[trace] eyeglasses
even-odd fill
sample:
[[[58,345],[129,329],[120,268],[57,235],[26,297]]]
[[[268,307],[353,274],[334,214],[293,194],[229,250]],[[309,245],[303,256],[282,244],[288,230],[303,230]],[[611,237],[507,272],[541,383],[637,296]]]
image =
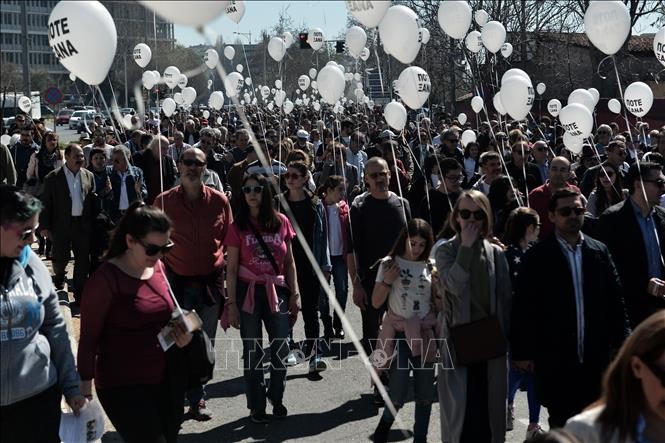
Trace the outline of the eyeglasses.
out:
[[[8,224],[3,226],[6,230],[11,230],[18,234],[19,234],[20,240],[23,241],[31,240],[33,235],[36,235],[37,229],[38,231],[38,226],[20,231],[19,232],[18,227],[19,226],[15,225]]]
[[[445,179],[452,181],[450,182],[455,182],[459,183],[463,182],[464,178],[464,176],[463,175],[459,175],[449,176],[447,175],[443,177],[447,178]]]
[[[206,165],[206,163],[197,159],[182,159],[181,161],[183,165],[187,166],[188,167],[194,166],[198,167],[202,167]]]
[[[161,245],[147,244],[140,240],[137,241],[144,247],[146,255],[151,257],[157,255],[158,253],[167,254],[174,246],[174,242],[170,241],[165,245],[159,246]]]
[[[383,177],[387,177],[388,175],[388,171],[382,171],[380,172],[376,172],[368,174],[367,174],[371,179],[376,180],[379,176]]]
[[[656,378],[658,378],[662,386],[665,388],[665,370],[659,367],[654,363],[652,362],[648,362],[640,358],[645,364],[653,374]]]
[[[296,180],[304,176],[294,173],[288,173],[288,172],[281,175],[287,180],[292,180],[290,179]]]
[[[258,194],[262,193],[263,189],[263,186],[259,185],[254,185],[256,186],[244,186],[243,185],[242,190],[244,194],[248,194],[252,193],[254,194]]]
[[[564,207],[560,208],[555,209],[561,216],[566,217],[570,216],[573,212],[577,216],[584,214],[585,210],[585,208],[579,207]]]
[[[651,180],[643,179],[644,182],[648,182],[653,183],[660,188],[663,188],[661,187],[665,186],[665,179],[659,178],[660,179]]]
[[[485,219],[485,213],[481,210],[469,211],[471,210],[466,209],[462,209],[458,211],[460,216],[463,220],[468,220],[472,215],[476,221],[480,221]]]

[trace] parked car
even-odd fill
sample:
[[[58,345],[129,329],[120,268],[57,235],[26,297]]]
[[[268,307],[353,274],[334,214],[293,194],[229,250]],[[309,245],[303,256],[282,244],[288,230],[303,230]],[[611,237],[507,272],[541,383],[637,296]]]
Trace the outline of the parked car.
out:
[[[57,125],[68,125],[70,120],[70,118],[75,111],[71,109],[67,108],[66,108],[59,110],[55,123]]]
[[[135,109],[133,108],[122,108],[121,107],[120,112],[123,116],[127,114],[135,115]]]
[[[79,110],[74,112],[70,117],[68,125],[69,129],[76,129],[77,133],[81,133],[78,123],[82,120],[88,123],[94,121],[94,115],[96,114],[94,110]]]

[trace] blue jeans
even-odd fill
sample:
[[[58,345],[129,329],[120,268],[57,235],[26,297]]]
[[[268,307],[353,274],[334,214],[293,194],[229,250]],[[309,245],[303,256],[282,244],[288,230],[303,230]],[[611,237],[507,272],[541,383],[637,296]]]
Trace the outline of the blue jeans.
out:
[[[335,296],[342,309],[345,310],[348,293],[348,269],[345,255],[330,257],[332,268],[332,275],[335,291]],[[321,313],[321,318],[323,323],[326,328],[330,325],[336,330],[342,330],[342,325],[341,320],[335,312],[331,321],[330,309],[330,304],[325,292],[321,291],[319,309]]]
[[[217,291],[213,291],[212,295],[215,301],[214,306],[205,302],[209,300],[206,286],[201,287],[185,286],[184,285],[180,299],[181,307],[186,310],[195,310],[200,317],[203,324],[202,328],[209,337],[214,349],[216,331],[221,303],[221,294]],[[205,394],[204,385],[200,385],[189,389],[186,393],[187,399],[191,407],[197,405],[201,399],[203,399]]]
[[[288,339],[289,335],[288,291],[278,290],[279,306],[279,312],[273,314],[269,307],[264,286],[257,284],[255,288],[255,304],[253,313],[244,312],[242,308],[246,295],[247,285],[238,280],[237,287],[237,305],[240,311],[240,331],[243,342],[243,358],[244,366],[243,375],[245,383],[247,404],[248,410],[264,411],[266,407],[266,396],[274,403],[282,403],[286,380],[286,368],[285,364],[289,351]],[[270,340],[270,383],[266,394],[265,380],[263,367],[265,355],[263,349],[262,324],[264,324]]]
[[[511,367],[509,371],[508,402],[508,404],[512,405],[517,391],[523,379],[527,389],[527,394],[529,413],[529,423],[539,423],[540,410],[541,406],[537,399],[535,387],[534,375],[531,373],[525,373]]]
[[[434,363],[421,362],[421,358],[412,356],[404,334],[397,334],[395,338],[395,355],[391,364],[389,382],[389,394],[397,412],[403,406],[408,392],[409,382],[409,375],[412,367],[414,376],[414,398],[416,403],[415,407],[414,442],[426,442],[431,410],[434,397]],[[395,422],[391,411],[386,407],[383,413],[382,419],[389,423]]]

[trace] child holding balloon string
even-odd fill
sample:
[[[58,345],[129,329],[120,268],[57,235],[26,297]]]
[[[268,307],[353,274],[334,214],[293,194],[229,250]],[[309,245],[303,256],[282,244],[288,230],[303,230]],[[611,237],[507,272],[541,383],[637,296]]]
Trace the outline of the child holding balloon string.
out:
[[[438,335],[435,330],[437,324],[436,313],[442,309],[441,300],[431,280],[435,271],[433,263],[428,257],[433,243],[433,235],[430,225],[422,219],[412,219],[402,230],[389,255],[380,261],[371,303],[377,309],[388,300],[388,312],[384,318],[376,349],[372,356],[374,364],[379,372],[389,367],[389,394],[395,409],[399,410],[404,403],[408,391],[409,375],[413,368],[415,388],[415,409],[414,442],[426,442],[432,403],[434,399],[434,366],[436,347],[433,341]],[[385,442],[395,418],[390,410],[386,407],[373,436],[373,442]]]

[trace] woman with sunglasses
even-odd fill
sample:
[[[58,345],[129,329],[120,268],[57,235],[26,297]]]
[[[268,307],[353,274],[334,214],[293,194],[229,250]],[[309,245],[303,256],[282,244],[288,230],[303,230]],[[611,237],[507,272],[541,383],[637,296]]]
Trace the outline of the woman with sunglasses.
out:
[[[176,345],[165,352],[160,345],[157,334],[171,321],[174,305],[169,290],[162,258],[174,246],[170,239],[171,222],[164,212],[154,207],[138,202],[133,204],[119,222],[113,235],[103,263],[86,283],[81,311],[81,327],[77,362],[82,381],[81,393],[90,398],[92,394],[92,378],[95,382],[96,393],[107,415],[122,438],[128,442],[172,442],[176,441],[183,414],[186,377],[181,368],[183,357],[179,350],[190,343],[192,335],[178,325],[169,335]]]
[[[513,288],[517,280],[520,265],[526,252],[530,245],[538,240],[541,223],[537,212],[533,209],[525,207],[520,207],[513,210],[508,217],[502,241],[507,247],[505,253],[509,268],[511,281]],[[526,387],[529,411],[529,424],[527,428],[525,440],[529,441],[543,432],[539,424],[541,406],[536,397],[535,382],[533,373],[524,372],[515,367],[510,367],[509,373],[507,424],[507,430],[512,430],[514,426],[514,400],[517,390],[523,383]]]
[[[0,372],[0,421],[2,442],[59,442],[60,404],[63,395],[76,414],[85,403],[85,399],[80,392],[78,378],[65,321],[60,311],[58,297],[54,289],[49,272],[30,247],[34,240],[42,205],[35,197],[24,193],[12,186],[2,185],[0,189],[0,292],[0,353],[2,361]]]
[[[261,424],[269,423],[266,411],[266,398],[272,402],[274,418],[285,418],[288,409],[282,403],[286,380],[286,369],[285,364],[289,351],[288,343],[290,319],[296,317],[299,307],[299,289],[291,243],[296,234],[288,218],[276,211],[273,205],[273,196],[268,178],[260,174],[250,174],[243,179],[242,186],[243,198],[239,199],[239,205],[225,240],[228,252],[227,267],[227,291],[228,299],[225,304],[225,313],[231,326],[240,330],[243,341],[243,353],[245,390],[251,422]],[[270,386],[267,392],[262,363],[264,354],[262,344],[262,334],[263,324],[269,334],[271,362],[270,369]]]
[[[331,270],[331,266],[328,245],[328,226],[324,206],[319,198],[305,190],[308,169],[304,162],[293,162],[288,165],[287,172],[283,175],[288,191],[282,195],[288,203],[293,219],[299,227],[321,271],[329,278]],[[327,363],[320,358],[321,349],[318,341],[320,333],[318,308],[321,286],[312,266],[300,242],[296,241],[293,245],[293,253],[295,264],[298,271],[298,286],[302,294],[301,304],[305,330],[305,340],[303,352],[305,356],[311,355],[309,366],[310,373],[321,372],[327,370]],[[332,337],[333,333],[332,328],[325,331],[325,337]],[[286,208],[280,205],[280,211],[287,216]]]
[[[610,162],[606,161],[602,163],[601,168],[596,175],[595,184],[594,188],[589,195],[586,207],[586,212],[596,219],[609,207],[621,202],[628,198],[628,189],[622,189],[620,175],[617,167]]]
[[[435,256],[439,275],[438,286],[439,292],[445,295],[443,301],[443,337],[447,342],[450,352],[443,355],[443,364],[448,370],[440,371],[438,384],[441,415],[441,433],[443,441],[483,443],[504,441],[506,428],[507,370],[507,356],[501,342],[494,342],[496,334],[506,337],[510,310],[511,286],[508,266],[503,250],[487,239],[492,235],[493,219],[490,204],[486,196],[480,191],[470,190],[462,193],[456,202],[451,215],[451,227],[456,234],[452,239],[438,247]],[[481,345],[472,347],[463,340],[455,342],[453,338],[464,334],[460,326],[473,327],[472,323],[482,321],[494,334],[473,337],[479,344],[481,340],[495,345],[487,348],[488,353],[473,352],[486,347]]]
[[[569,420],[565,428],[585,443],[622,443],[627,442],[650,443],[663,442],[665,434],[665,311],[661,310],[644,320],[624,342],[604,376],[602,394],[600,400],[585,411]]]

